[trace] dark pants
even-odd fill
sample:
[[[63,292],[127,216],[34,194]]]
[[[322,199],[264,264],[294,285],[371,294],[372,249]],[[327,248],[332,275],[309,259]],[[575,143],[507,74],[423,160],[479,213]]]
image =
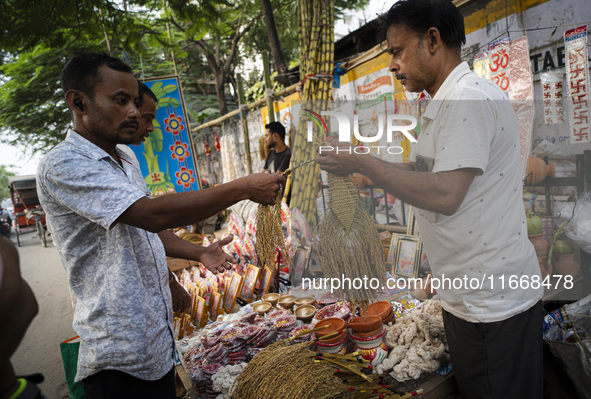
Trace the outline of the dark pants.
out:
[[[158,380],[152,381],[143,380],[132,376],[124,372],[116,370],[109,370],[101,371],[82,380],[87,399],[131,399],[135,398],[142,399],[150,398],[167,399],[176,399],[175,380],[175,372],[173,367],[165,376]]]
[[[471,323],[458,318],[443,310],[443,316],[453,369],[462,399],[512,399],[543,399],[543,351],[542,328],[542,305],[541,301],[526,311],[501,322],[483,323]]]

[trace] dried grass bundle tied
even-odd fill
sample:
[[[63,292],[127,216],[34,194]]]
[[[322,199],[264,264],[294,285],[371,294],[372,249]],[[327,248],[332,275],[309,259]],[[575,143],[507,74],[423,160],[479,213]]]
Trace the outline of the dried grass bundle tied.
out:
[[[351,285],[346,284],[341,288],[340,293],[343,297],[351,302],[362,301],[365,305],[369,301],[377,300],[378,291],[374,289],[369,289],[369,283],[375,278],[379,283],[380,290],[385,285],[386,277],[385,264],[383,260],[383,250],[374,221],[360,201],[357,190],[349,177],[334,176],[329,174],[328,180],[329,202],[327,213],[319,227],[320,239],[320,252],[324,277],[341,279],[343,275],[351,280],[358,279],[368,282],[368,287],[356,289]]]
[[[281,225],[281,209],[282,191],[280,190],[277,196],[275,205],[271,206],[263,205],[258,206],[256,218],[256,239],[255,248],[259,257],[261,266],[268,266],[275,270],[275,252],[277,248],[283,254],[285,263],[290,263],[290,257],[288,251],[285,250],[285,239]]]

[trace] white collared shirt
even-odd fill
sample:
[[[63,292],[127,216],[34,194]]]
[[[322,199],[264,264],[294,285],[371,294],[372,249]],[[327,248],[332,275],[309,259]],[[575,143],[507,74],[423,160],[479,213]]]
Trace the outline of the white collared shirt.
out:
[[[491,82],[472,73],[464,61],[452,71],[429,104],[422,118],[421,132],[410,158],[410,162],[416,162],[419,156],[434,164],[431,171],[435,173],[465,168],[474,168],[479,170],[457,212],[450,216],[420,209],[415,211],[421,236],[435,278],[445,281],[446,287],[437,289],[441,297],[443,309],[462,319],[478,323],[501,321],[527,310],[543,297],[543,286],[535,284],[531,289],[532,281],[541,281],[541,274],[533,245],[528,241],[526,219],[522,201],[522,188],[519,137],[517,119],[510,103],[499,88]],[[519,282],[516,287],[509,278]]]

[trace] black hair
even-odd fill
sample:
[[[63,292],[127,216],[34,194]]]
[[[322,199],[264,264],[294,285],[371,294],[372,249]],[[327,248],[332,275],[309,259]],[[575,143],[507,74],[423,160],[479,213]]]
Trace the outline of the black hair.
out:
[[[138,101],[137,106],[138,108],[142,106],[144,102],[144,95],[146,95],[152,99],[157,104],[158,104],[158,100],[156,96],[149,87],[142,82],[138,81]]]
[[[132,69],[122,61],[105,53],[97,53],[77,52],[74,56],[66,65],[61,72],[61,83],[64,94],[73,89],[78,90],[84,93],[92,100],[94,100],[94,88],[100,81],[99,68],[105,65],[114,70],[128,73],[132,73]]]
[[[285,127],[279,122],[272,122],[270,123],[265,125],[265,128],[270,130],[269,131],[272,133],[277,133],[283,141],[285,140],[286,130],[285,132]]]
[[[453,49],[460,53],[462,45],[466,44],[465,30],[464,25],[463,16],[457,7],[453,4],[451,0],[400,0],[391,7],[385,16],[379,16],[379,33],[378,38],[381,43],[385,41],[387,37],[387,33],[390,26],[402,24],[421,37],[427,32],[429,28],[435,27],[439,31],[443,44]]]

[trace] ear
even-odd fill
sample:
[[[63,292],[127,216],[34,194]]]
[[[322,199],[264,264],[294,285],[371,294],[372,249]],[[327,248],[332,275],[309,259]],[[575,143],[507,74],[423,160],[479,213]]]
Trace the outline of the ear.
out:
[[[440,33],[438,29],[434,27],[430,27],[432,28],[429,28],[426,34],[427,44],[429,52],[432,53],[432,54],[436,52],[438,48],[442,46],[442,43]]]
[[[88,97],[83,93],[77,90],[69,90],[65,96],[66,101],[71,111],[75,114],[81,116],[87,114]],[[80,108],[80,102],[83,105]]]

